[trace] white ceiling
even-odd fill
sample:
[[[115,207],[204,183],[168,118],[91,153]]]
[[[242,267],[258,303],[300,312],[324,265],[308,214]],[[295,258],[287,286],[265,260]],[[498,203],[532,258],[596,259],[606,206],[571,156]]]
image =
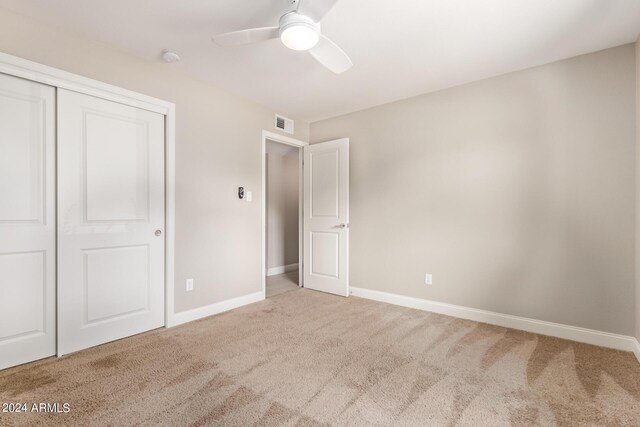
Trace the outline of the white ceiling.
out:
[[[159,52],[164,48],[176,49],[183,59],[179,64],[166,65],[272,108],[282,114],[313,121],[496,75],[635,41],[640,29],[640,0],[340,0],[322,22],[322,32],[340,45],[352,58],[355,67],[340,76],[321,67],[308,53],[288,50],[277,40],[252,45],[223,48],[212,43],[210,37],[218,33],[254,27],[275,25],[286,0],[0,0],[0,6],[37,19],[61,23],[150,60],[159,61]]]

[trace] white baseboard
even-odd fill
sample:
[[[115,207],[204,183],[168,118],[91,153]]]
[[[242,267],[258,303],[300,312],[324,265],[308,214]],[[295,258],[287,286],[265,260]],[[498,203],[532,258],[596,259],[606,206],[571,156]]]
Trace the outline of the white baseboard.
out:
[[[635,349],[633,350],[638,361],[640,362],[640,340],[639,342],[637,338],[635,341]]]
[[[271,276],[286,273],[284,272],[288,272],[299,269],[298,268],[298,263],[293,263],[295,264],[289,264],[287,265],[268,268],[266,272],[266,276]]]
[[[246,305],[260,301],[264,299],[264,292],[258,292],[231,299],[201,307],[186,311],[177,313],[174,314],[171,323],[166,326],[168,327],[172,327],[227,311]]]
[[[361,288],[351,287],[350,294],[354,296],[392,304],[451,316],[534,333],[605,347],[621,350],[634,352],[640,362],[640,345],[634,337],[615,334],[583,328],[527,318],[509,315],[483,310],[422,299]]]

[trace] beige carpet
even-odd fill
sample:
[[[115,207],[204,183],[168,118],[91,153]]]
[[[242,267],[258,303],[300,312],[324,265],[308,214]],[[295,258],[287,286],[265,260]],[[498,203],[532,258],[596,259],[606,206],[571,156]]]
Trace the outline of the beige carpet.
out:
[[[267,298],[286,292],[299,289],[298,282],[298,270],[277,275],[271,276],[266,277],[266,296]]]
[[[168,330],[162,329],[81,352],[57,360],[53,358],[0,372],[0,402],[70,402],[70,414],[0,414],[1,425],[200,425],[258,426],[263,425],[486,425],[640,425],[640,366],[632,354],[481,324],[351,297],[347,299],[306,290],[294,290],[234,311]]]

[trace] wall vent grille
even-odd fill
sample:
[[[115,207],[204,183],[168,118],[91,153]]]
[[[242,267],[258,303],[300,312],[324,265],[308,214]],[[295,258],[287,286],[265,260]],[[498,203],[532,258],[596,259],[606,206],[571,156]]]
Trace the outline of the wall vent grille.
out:
[[[289,119],[280,115],[276,114],[275,117],[275,127],[285,132],[290,134],[294,134],[294,121],[291,119]]]

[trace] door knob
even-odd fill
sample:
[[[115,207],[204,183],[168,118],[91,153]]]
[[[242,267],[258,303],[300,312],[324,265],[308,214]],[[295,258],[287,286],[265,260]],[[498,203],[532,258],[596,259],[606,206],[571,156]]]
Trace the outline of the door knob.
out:
[[[348,228],[348,224],[346,224],[342,223],[344,224],[339,224],[338,227],[341,228]]]
[[[154,236],[159,236],[163,233],[162,232],[161,230],[156,230],[154,234],[156,235]]]

